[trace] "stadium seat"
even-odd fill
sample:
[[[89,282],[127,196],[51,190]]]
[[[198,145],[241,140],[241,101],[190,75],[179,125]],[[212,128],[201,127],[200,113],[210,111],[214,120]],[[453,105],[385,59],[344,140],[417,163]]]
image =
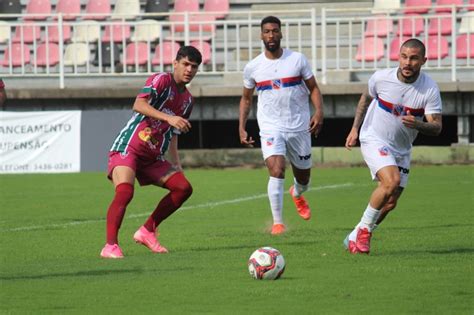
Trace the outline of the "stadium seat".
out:
[[[82,66],[88,63],[90,54],[88,44],[84,43],[71,43],[66,47],[64,57],[64,66]]]
[[[111,25],[110,24],[105,26],[105,32],[103,37],[102,38],[102,42],[110,42],[112,39],[112,42],[117,43],[122,43],[125,39],[125,43],[130,38],[131,28],[129,24],[115,23]]]
[[[400,0],[374,0],[374,3],[372,11],[374,13],[385,13],[393,11],[400,9]]]
[[[22,8],[20,0],[7,0],[9,1],[2,0],[4,1],[0,1],[0,12],[3,14],[18,14],[18,15],[22,13]],[[2,20],[16,20],[19,18],[17,17],[2,17]]]
[[[66,20],[75,20],[81,12],[81,1],[79,0],[58,0],[56,7],[56,13],[60,13],[63,15],[63,19]]]
[[[15,33],[13,38],[12,41],[16,43],[20,42],[27,43],[32,43],[39,40],[41,36],[41,29],[39,25],[32,22],[25,22],[25,24],[20,25],[16,27]]]
[[[204,41],[193,41],[189,43],[191,44],[190,45],[196,48],[201,52],[202,56],[202,63],[204,64],[208,64],[211,60],[211,46],[208,42]]]
[[[10,65],[13,67],[20,67],[30,63],[30,49],[28,45],[20,43],[12,43],[10,51],[10,45],[7,45],[5,50],[4,57],[2,64],[5,67],[9,67]],[[9,61],[11,57],[11,62]]]
[[[92,42],[97,41],[100,37],[100,24],[96,21],[89,20],[87,21],[83,21],[79,22],[73,26],[73,37],[71,38],[72,42]]]
[[[213,14],[214,18],[217,19],[221,19],[226,18],[229,12],[229,9],[230,5],[229,0],[205,0],[204,3],[204,12],[205,12],[209,14]]]
[[[84,19],[89,20],[104,20],[110,15],[111,11],[111,9],[110,0],[88,0],[87,4],[86,5],[86,10],[87,16],[84,17]]]
[[[132,41],[139,41],[148,42],[148,41],[152,42],[156,40],[161,37],[161,31],[159,22],[149,19],[136,22],[134,34],[131,38]]]
[[[474,33],[474,12],[467,12],[469,13],[465,13],[462,17],[460,26],[459,31],[459,33]]]
[[[174,11],[177,12],[198,12],[199,10],[199,0],[175,0],[174,3]]]
[[[385,37],[390,33],[393,31],[393,20],[384,15],[376,17],[376,19],[371,19],[367,21],[367,25],[364,37],[374,37],[372,36],[380,37]]]
[[[155,52],[154,56],[152,60],[152,65],[168,65],[172,64],[176,57],[176,54],[180,48],[180,45],[175,42],[167,41],[156,45]]]
[[[390,49],[389,54],[389,59],[393,61],[395,61],[399,59],[399,53],[401,45],[407,40],[411,38],[409,37],[395,37],[391,42],[389,48]]]
[[[4,21],[0,21],[0,43],[5,43],[9,41],[10,40],[11,32],[11,27],[8,22]]]
[[[138,0],[117,0],[115,3],[114,10],[112,16],[113,19],[135,19],[140,13],[140,1]]]
[[[384,55],[384,44],[383,40],[377,37],[365,37],[360,43],[357,50],[356,57],[356,61],[373,61],[380,60]]]
[[[470,58],[474,58],[474,34],[462,34],[457,37],[456,42],[456,57],[458,58],[465,59],[469,57]]]
[[[469,5],[467,7],[468,11],[474,11],[474,0],[469,0]]]
[[[213,34],[215,30],[215,23],[214,25],[215,17],[212,15],[203,15],[189,14],[189,31],[192,32],[200,32],[200,31]],[[176,14],[170,16],[170,21],[175,23],[173,26],[174,32],[184,32],[185,28],[184,19],[185,19],[184,15],[174,15]],[[182,21],[184,23],[178,23]]]
[[[418,14],[422,14],[427,13],[431,8],[431,4],[432,6],[431,0],[405,0],[405,4],[404,9],[405,14],[414,14],[412,13]]]
[[[169,11],[169,1],[167,0],[148,0],[146,3],[145,8],[145,12],[148,13],[168,13]],[[158,16],[148,17],[151,18],[159,20],[162,20],[166,18],[166,15],[160,15]]]
[[[399,35],[412,36],[416,36],[420,34],[424,31],[424,20],[422,16],[417,14],[409,14],[401,17],[398,26],[397,34]]]
[[[428,32],[429,35],[437,35],[438,33],[442,35],[447,35],[451,34],[452,30],[452,24],[451,15],[449,14],[444,14],[431,18],[429,23]]]
[[[36,50],[36,66],[43,67],[52,67],[59,63],[60,58],[60,54],[59,45],[55,43],[50,42],[46,42],[39,45]]]
[[[445,37],[441,36],[434,35],[429,37],[428,38],[426,45],[426,57],[430,60],[437,59],[441,59],[445,58],[448,54],[449,50],[449,45],[447,40]]]
[[[458,12],[461,8],[460,6],[464,5],[463,4],[463,0],[437,0],[436,3],[435,12],[439,13],[440,12],[451,12],[451,7],[438,7],[440,6],[455,5],[457,6],[457,10]]]
[[[43,40],[51,42],[58,43],[61,41],[59,34],[59,27],[56,25],[51,25],[47,27],[47,32],[44,33]],[[71,26],[69,25],[63,24],[62,31],[62,41],[65,42],[69,41],[71,38]]]
[[[50,0],[29,0],[27,5],[26,7],[26,11],[27,17],[26,15],[25,20],[46,20],[51,13],[51,4]]]
[[[134,41],[126,46],[125,53],[126,57],[125,61],[125,65],[129,66],[142,65],[146,64],[148,62],[150,54],[150,50],[147,43],[139,42],[135,43]]]
[[[100,57],[99,54],[99,50],[96,54],[94,59],[93,64],[97,66],[109,67],[113,64],[115,65],[119,63],[120,61],[120,49],[118,45],[116,44],[110,45],[110,43],[102,43],[100,49]]]

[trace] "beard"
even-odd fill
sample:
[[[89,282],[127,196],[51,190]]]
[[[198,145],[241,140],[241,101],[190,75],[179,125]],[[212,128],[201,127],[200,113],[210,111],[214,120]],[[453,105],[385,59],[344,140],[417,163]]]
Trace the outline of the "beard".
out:
[[[264,41],[264,45],[267,50],[271,52],[275,52],[279,50],[280,48],[280,41],[274,41],[274,46],[270,46],[269,43],[265,42]]]

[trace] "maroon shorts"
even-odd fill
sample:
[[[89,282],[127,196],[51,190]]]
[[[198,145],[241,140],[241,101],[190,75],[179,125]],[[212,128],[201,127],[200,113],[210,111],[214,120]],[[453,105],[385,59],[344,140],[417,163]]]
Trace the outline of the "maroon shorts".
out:
[[[173,167],[167,160],[146,160],[140,159],[137,155],[132,152],[128,152],[124,154],[114,151],[109,153],[108,168],[108,178],[112,180],[112,175],[113,169],[117,166],[126,166],[131,168],[135,171],[138,182],[142,186],[160,183],[161,178],[168,174]]]

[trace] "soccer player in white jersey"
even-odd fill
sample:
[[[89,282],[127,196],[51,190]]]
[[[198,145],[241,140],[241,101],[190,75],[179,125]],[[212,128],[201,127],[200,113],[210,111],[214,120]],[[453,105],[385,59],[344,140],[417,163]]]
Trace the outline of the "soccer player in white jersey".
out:
[[[243,94],[240,101],[239,128],[240,143],[247,147],[253,147],[255,141],[247,135],[246,124],[252,103],[253,94],[256,87],[258,94],[257,119],[260,131],[261,146],[264,160],[269,172],[268,193],[273,220],[271,233],[275,235],[284,233],[286,229],[282,216],[286,155],[291,163],[294,177],[294,183],[290,188],[290,193],[300,216],[305,220],[309,220],[311,216],[311,211],[302,193],[308,189],[312,164],[311,155],[311,134],[318,135],[323,123],[322,97],[314,76],[306,58],[300,53],[281,48],[280,43],[282,36],[280,19],[269,15],[261,21],[261,37],[266,50],[247,64],[244,70],[244,83]],[[314,108],[314,115],[310,115],[309,97]]]
[[[363,253],[368,254],[370,250],[370,241],[374,228],[380,224],[389,212],[394,209],[400,196],[407,183],[410,170],[410,164],[412,144],[419,132],[426,135],[435,136],[439,135],[442,129],[442,105],[438,85],[426,74],[420,71],[426,61],[424,44],[416,39],[409,39],[402,44],[399,54],[399,67],[395,68],[376,71],[369,80],[367,89],[362,95],[358,103],[352,128],[346,140],[345,147],[350,150],[356,143],[359,137],[363,157],[369,168],[373,179],[378,181],[378,185],[372,193],[368,204],[360,221],[355,228],[346,238],[344,244],[351,254]],[[359,129],[362,124],[359,136]]]

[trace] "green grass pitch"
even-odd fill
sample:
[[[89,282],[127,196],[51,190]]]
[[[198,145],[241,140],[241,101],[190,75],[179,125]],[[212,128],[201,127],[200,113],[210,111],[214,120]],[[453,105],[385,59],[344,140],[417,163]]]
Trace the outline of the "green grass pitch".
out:
[[[105,213],[114,191],[103,173],[44,175],[0,175],[0,243],[1,249],[0,276],[0,313],[22,314],[26,313],[127,314],[155,313],[160,314],[474,314],[473,240],[474,166],[414,166],[411,171],[409,184],[396,209],[374,234],[371,255],[351,256],[343,249],[342,240],[359,219],[375,184],[371,182],[367,168],[314,168],[311,189],[305,195],[313,209],[313,217],[309,222],[299,219],[287,192],[284,203],[284,218],[289,229],[287,234],[275,237],[268,234],[271,217],[266,195],[267,175],[265,169],[187,170],[186,175],[194,185],[194,193],[183,208],[162,224],[160,240],[171,252],[166,255],[156,255],[133,242],[132,236],[166,191],[155,187],[136,187],[135,197],[129,207],[120,232],[120,242],[126,258],[122,260],[103,260],[98,257],[105,240]],[[276,281],[252,280],[247,271],[247,259],[254,250],[262,246],[273,246],[281,251],[287,263],[286,270],[281,279]],[[287,170],[286,190],[291,181]]]

